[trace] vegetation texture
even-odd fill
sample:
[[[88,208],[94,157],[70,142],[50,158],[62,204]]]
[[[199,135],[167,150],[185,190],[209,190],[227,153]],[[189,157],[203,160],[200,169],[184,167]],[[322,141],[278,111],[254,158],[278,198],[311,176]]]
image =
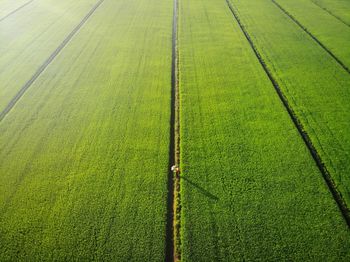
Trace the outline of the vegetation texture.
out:
[[[347,25],[350,26],[350,11],[349,13],[350,7],[350,2],[347,0],[310,0],[314,3],[327,12],[331,15],[335,17],[342,22]]]
[[[174,0],[0,0],[0,261],[305,261],[350,261],[350,229],[328,187],[309,149],[314,147],[329,173],[337,191],[350,208],[350,2],[346,0]],[[181,168],[174,182],[170,167],[174,164]],[[306,133],[310,140],[301,137]]]
[[[199,261],[204,258],[208,261],[255,261],[260,259],[268,261],[309,260],[338,260],[350,258],[349,246],[350,236],[347,227],[322,177],[305,145],[239,27],[224,1],[196,0],[181,0],[180,5],[180,26],[179,37],[180,63],[182,178],[182,256],[184,261]],[[248,7],[258,13],[264,11],[259,5],[254,3]],[[264,23],[266,21],[254,16],[254,21]],[[265,31],[269,30],[269,24],[267,19]]]
[[[110,1],[106,0],[55,60],[48,67],[0,124],[0,261],[78,260],[151,261],[164,261],[168,163],[170,104],[172,2],[166,1]],[[75,1],[69,5],[79,6]]]
[[[301,24],[302,27],[309,32],[328,50],[348,69],[350,74],[350,50],[349,46],[350,40],[350,27],[315,4],[309,0],[297,0],[293,1],[287,0],[274,0],[277,3],[297,21]]]
[[[28,80],[54,51],[64,39],[74,28],[88,12],[93,4],[98,1],[92,0],[64,1],[44,0],[46,1],[37,0],[20,10],[0,22],[0,50],[1,54],[0,61],[0,112],[7,106],[10,101],[19,91]]]
[[[231,1],[238,13],[241,21],[251,36],[263,59],[279,84],[285,96],[308,134],[330,173],[337,187],[346,202],[350,207],[350,120],[350,88],[350,74],[340,66],[338,62],[331,56],[316,42],[284,13],[271,1],[246,0],[248,1]]]

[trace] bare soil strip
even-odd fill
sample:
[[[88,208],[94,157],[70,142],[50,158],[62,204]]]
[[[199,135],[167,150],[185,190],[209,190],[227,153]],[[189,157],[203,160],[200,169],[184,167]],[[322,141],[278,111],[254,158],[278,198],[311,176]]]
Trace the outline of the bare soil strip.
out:
[[[180,168],[180,136],[179,101],[179,59],[177,43],[178,33],[178,29],[177,25],[178,21],[178,1],[174,0],[172,35],[172,54],[171,77],[171,104],[170,135],[169,158],[169,164],[178,168]],[[168,208],[167,223],[166,252],[165,261],[181,261],[181,252],[180,248],[181,244],[180,239],[180,214],[181,210],[180,199],[180,174],[169,169],[168,180],[168,197],[167,206]]]
[[[22,87],[17,94],[13,97],[9,103],[1,113],[0,111],[0,121],[2,121],[11,110],[30,87],[38,78],[42,73],[50,64],[62,50],[69,42],[80,29],[83,26],[96,10],[104,1],[105,0],[99,0],[92,8],[89,12],[81,21],[71,32],[63,41],[57,48],[49,57],[38,69],[34,74]]]
[[[324,45],[312,34],[297,20],[287,11],[280,5],[274,0],[270,0],[285,14],[296,24],[306,33],[321,47],[339,64],[342,68],[350,74],[350,69],[338,58]]]
[[[4,20],[15,13],[20,10],[34,1],[35,0],[31,0],[27,2],[21,6],[11,12],[5,16],[1,18],[0,17],[0,22]]]
[[[341,194],[336,188],[335,184],[330,175],[320,156],[313,145],[309,136],[303,127],[301,123],[294,112],[280,88],[277,82],[273,77],[271,73],[267,67],[259,52],[251,39],[249,34],[240,20],[238,15],[229,1],[230,0],[225,0],[228,6],[235,19],[239,25],[247,40],[264,70],[266,74],[270,80],[275,89],[275,90],[283,104],[294,124],[307,147],[323,177],[339,208],[348,226],[350,227],[350,211],[347,206],[343,199]]]
[[[322,9],[329,14],[344,24],[349,27],[350,27],[350,24],[349,24],[341,18],[338,16],[332,13],[331,11],[317,3],[317,2],[312,0],[311,2],[318,6],[318,7]]]

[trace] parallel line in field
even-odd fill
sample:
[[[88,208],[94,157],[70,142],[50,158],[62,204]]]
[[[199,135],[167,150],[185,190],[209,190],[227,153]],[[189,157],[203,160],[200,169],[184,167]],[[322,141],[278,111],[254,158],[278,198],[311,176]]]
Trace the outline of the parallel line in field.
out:
[[[305,27],[293,16],[279,4],[274,0],[270,0],[286,15],[296,24],[306,33],[322,48],[339,64],[342,68],[350,74],[350,70],[339,58],[334,55],[332,51],[331,51],[320,41],[311,33],[308,31],[306,27]]]
[[[326,8],[322,6],[315,1],[311,0],[311,2],[326,12],[341,22],[347,26],[350,27],[350,24],[349,24],[341,18],[338,16],[334,14]]]
[[[179,98],[179,59],[177,43],[178,31],[178,0],[174,0],[172,30],[172,50],[171,73],[171,105],[170,128],[169,160],[169,164],[172,166],[180,167],[180,139]],[[180,238],[180,213],[181,209],[180,202],[180,175],[169,169],[168,180],[168,189],[167,212],[167,217],[165,261],[181,261]]]
[[[38,69],[32,76],[22,87],[12,99],[0,114],[0,121],[2,121],[11,110],[30,87],[38,78],[57,56],[73,37],[87,21],[101,4],[105,1],[103,0],[99,0],[92,8],[88,13],[81,21],[71,32],[56,49],[48,58]]]
[[[253,51],[273,86],[281,101],[288,113],[308,149],[313,158],[325,181],[342,214],[349,228],[350,226],[350,212],[340,192],[336,188],[335,184],[330,175],[319,154],[313,145],[311,140],[309,136],[303,127],[300,121],[289,104],[288,101],[281,90],[277,82],[274,78],[252,40],[249,34],[242,23],[237,13],[234,9],[229,0],[225,0],[230,10],[241,29]]]
[[[0,22],[1,22],[7,18],[23,8],[33,2],[35,0],[31,0],[27,2],[21,6],[16,9],[12,11],[8,14],[5,16],[1,18],[0,17]]]

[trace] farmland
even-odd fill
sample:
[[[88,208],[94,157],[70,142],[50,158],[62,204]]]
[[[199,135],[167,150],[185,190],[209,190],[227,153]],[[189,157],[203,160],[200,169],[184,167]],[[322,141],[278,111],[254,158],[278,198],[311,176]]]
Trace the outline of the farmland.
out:
[[[344,243],[349,241],[349,235],[343,220],[332,215],[337,213],[337,208],[313,160],[268,79],[237,24],[232,21],[232,16],[224,3],[216,4],[209,1],[181,1],[180,38],[180,76],[182,133],[182,165],[184,176],[182,182],[183,256],[185,261],[197,261],[204,256],[210,261],[220,261],[230,258],[234,261],[242,260],[255,261],[262,257],[269,261],[301,260],[303,258],[315,259],[320,255],[325,261],[350,256],[346,247],[340,248]],[[332,234],[334,228],[341,233],[336,235]],[[326,250],[323,243],[329,243]],[[252,4],[249,10],[255,8]]]
[[[105,1],[65,49],[47,68],[2,122],[0,127],[1,219],[0,236],[2,261],[25,260],[62,260],[93,259],[140,260],[148,257],[160,261],[164,258],[169,134],[169,111],[164,109],[170,106],[170,83],[172,6],[165,2],[160,6],[139,1]]]
[[[350,166],[345,163],[350,163],[350,134],[347,130],[350,130],[350,106],[348,102],[350,98],[350,74],[343,68],[316,42],[277,7],[270,1],[253,1],[235,1],[234,6],[239,14],[241,20],[246,28],[265,62],[279,83],[282,90],[299,119],[332,176],[339,190],[349,205],[350,203]],[[255,21],[265,21],[263,24]]]
[[[350,261],[350,102],[350,3],[344,0],[167,0],[163,1],[119,0],[61,0],[0,0],[0,261],[324,261]],[[172,164],[181,171],[170,172]]]

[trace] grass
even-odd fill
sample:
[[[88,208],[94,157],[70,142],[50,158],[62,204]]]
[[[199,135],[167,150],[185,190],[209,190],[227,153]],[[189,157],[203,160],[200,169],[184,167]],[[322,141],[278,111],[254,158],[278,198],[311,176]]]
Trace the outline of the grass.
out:
[[[276,0],[277,3],[289,13],[299,22],[330,51],[348,68],[350,68],[350,50],[349,46],[350,38],[350,27],[337,19],[321,8],[309,0],[298,0],[294,1],[282,0]]]
[[[350,136],[348,130],[350,130],[350,106],[348,102],[350,98],[349,86],[350,82],[350,75],[309,36],[276,6],[270,1],[251,1],[232,1],[239,15],[242,22],[251,36],[263,59],[279,84],[285,96],[311,139],[313,144],[321,157],[348,206],[350,205],[350,166],[346,163],[350,163]]]
[[[27,6],[4,20],[0,22],[0,50],[1,54],[0,63],[0,112],[4,109],[13,97],[44,62],[49,57],[65,38],[83,18],[97,1],[93,0],[86,0],[70,1],[64,0],[59,2],[51,0],[43,1],[37,0]]]
[[[0,124],[0,261],[29,260],[103,260],[160,261],[164,259],[168,162],[170,105],[172,2],[164,2],[131,0],[127,1],[105,1],[79,32],[45,71]]]
[[[209,261],[265,260],[269,261],[328,260],[350,259],[349,244],[349,232],[341,214],[311,156],[245,38],[224,1],[194,0],[184,0],[179,2],[180,24],[179,39],[180,63],[182,178],[181,190],[182,216],[182,256],[184,261],[198,261],[204,258]],[[250,10],[268,15],[267,11],[251,1]],[[263,25],[266,21],[254,16],[254,21]]]

